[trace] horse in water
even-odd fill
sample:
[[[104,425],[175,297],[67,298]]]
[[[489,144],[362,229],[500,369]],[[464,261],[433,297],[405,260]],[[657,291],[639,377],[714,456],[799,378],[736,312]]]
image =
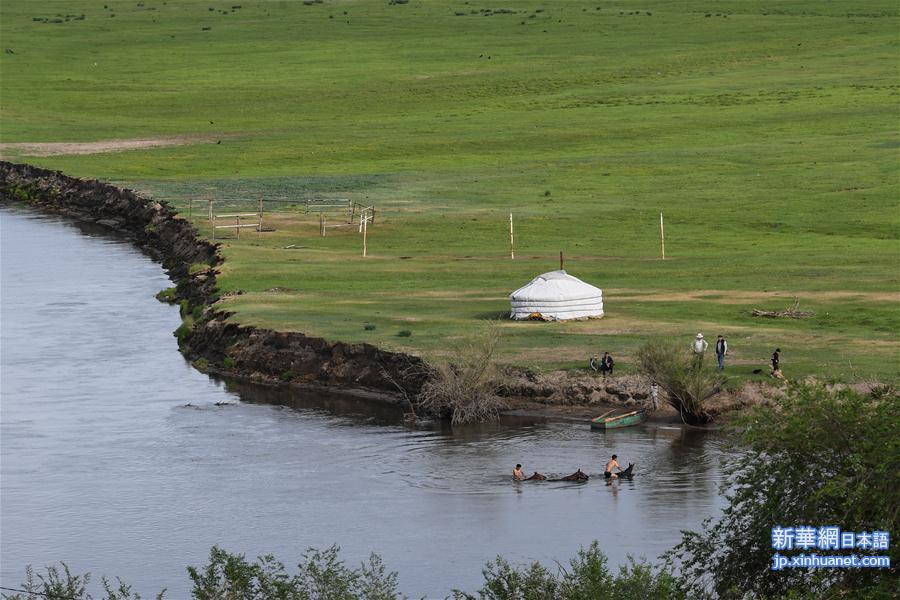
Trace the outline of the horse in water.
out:
[[[563,481],[587,481],[590,477],[579,469],[575,473],[559,478],[553,479],[549,479],[544,475],[536,471],[530,476],[524,479],[524,481],[556,481],[554,482]]]
[[[554,479],[549,481],[576,481],[580,482],[589,480],[589,476],[583,472],[579,468],[576,472],[558,479]]]

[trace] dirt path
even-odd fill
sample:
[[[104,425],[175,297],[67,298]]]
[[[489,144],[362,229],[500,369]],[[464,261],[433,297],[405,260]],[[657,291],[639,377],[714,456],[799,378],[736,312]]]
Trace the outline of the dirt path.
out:
[[[53,156],[94,154],[154,148],[216,142],[220,138],[208,136],[177,136],[160,138],[107,140],[90,142],[40,142],[0,143],[0,158],[12,155],[44,157]]]

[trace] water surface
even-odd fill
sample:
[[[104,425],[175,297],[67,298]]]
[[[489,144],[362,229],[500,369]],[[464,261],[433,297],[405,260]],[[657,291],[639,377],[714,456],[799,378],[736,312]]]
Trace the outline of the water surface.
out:
[[[166,586],[169,598],[187,598],[190,588],[185,566],[203,565],[212,544],[253,556],[271,552],[291,566],[309,546],[341,545],[343,558],[356,564],[375,550],[399,573],[402,590],[412,596],[444,597],[452,588],[477,589],[484,562],[500,553],[513,562],[565,560],[596,538],[615,565],[631,554],[653,558],[679,541],[679,529],[694,527],[720,509],[718,460],[722,444],[718,438],[673,428],[646,427],[596,434],[583,424],[521,419],[454,431],[404,427],[397,409],[341,396],[279,391],[217,382],[192,369],[180,355],[172,332],[180,322],[177,309],[154,301],[153,294],[171,284],[159,266],[126,243],[57,219],[4,208],[0,213],[0,376],[0,579],[10,588],[23,581],[25,564],[41,566],[64,559],[76,572],[119,575],[146,596]],[[561,475],[579,468],[599,476],[606,458],[613,453],[637,466],[634,480],[610,483],[595,478],[584,484],[510,482],[511,468],[520,461],[526,470]]]

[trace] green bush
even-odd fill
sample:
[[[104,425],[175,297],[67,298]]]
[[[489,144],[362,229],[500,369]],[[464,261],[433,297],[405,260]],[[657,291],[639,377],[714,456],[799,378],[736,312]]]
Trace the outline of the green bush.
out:
[[[418,405],[427,412],[442,418],[449,418],[453,424],[492,421],[499,419],[499,411],[505,404],[498,394],[505,382],[496,364],[495,354],[501,338],[499,327],[491,322],[483,331],[456,342],[451,348],[452,353],[449,361],[436,361],[428,364],[428,377],[417,398]]]
[[[667,391],[667,400],[679,413],[686,424],[701,425],[711,422],[711,417],[704,408],[705,401],[722,390],[727,378],[717,370],[705,368],[703,362],[703,355],[695,356],[688,345],[679,340],[669,338],[648,341],[637,351],[642,372]]]
[[[184,318],[181,325],[175,330],[174,334],[180,345],[184,344],[191,333],[193,329],[194,323],[193,318],[189,315]]]
[[[397,334],[398,337],[411,337],[413,333],[409,330],[400,330]]]
[[[160,291],[155,296],[157,300],[171,304],[175,302],[177,297],[177,291],[175,287],[171,287]]]
[[[230,357],[225,357],[223,361],[223,366],[226,368],[231,369],[235,367],[237,363],[236,363],[235,359],[234,359]]]
[[[484,586],[474,595],[454,589],[453,598],[459,600],[637,600],[681,600],[687,597],[678,587],[677,581],[667,570],[654,567],[644,560],[638,561],[630,557],[628,564],[619,568],[617,574],[610,573],[606,557],[595,540],[588,548],[581,548],[576,557],[570,560],[567,568],[560,564],[555,572],[537,562],[516,567],[499,556],[483,568]]]
[[[255,562],[248,562],[243,555],[231,554],[214,546],[210,552],[209,563],[202,568],[188,567],[188,572],[193,584],[192,597],[198,600],[218,600],[226,598],[263,600],[280,598],[301,600],[365,598],[371,600],[388,600],[402,597],[397,590],[397,574],[386,570],[381,558],[373,552],[367,562],[355,569],[347,566],[339,559],[339,547],[333,546],[323,551],[310,548],[302,557],[296,574],[288,575],[285,566],[271,555],[260,557]]]
[[[809,598],[889,598],[896,591],[900,545],[891,543],[889,552],[876,550],[875,554],[890,554],[892,569],[796,569],[772,570],[771,529],[778,524],[786,527],[838,525],[842,531],[900,531],[900,399],[894,391],[880,389],[866,396],[847,389],[832,390],[822,385],[794,384],[776,405],[755,408],[740,420],[745,448],[731,457],[726,465],[726,480],[721,487],[729,503],[718,520],[705,522],[701,533],[686,532],[681,543],[666,555],[671,567],[681,569],[683,582],[695,597],[743,598],[750,597],[779,598],[803,589]]]

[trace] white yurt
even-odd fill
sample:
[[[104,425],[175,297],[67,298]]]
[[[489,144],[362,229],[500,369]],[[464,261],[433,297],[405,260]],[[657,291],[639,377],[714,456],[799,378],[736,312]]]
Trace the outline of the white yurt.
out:
[[[511,308],[510,318],[518,320],[530,319],[559,320],[598,318],[603,316],[602,290],[586,283],[562,270],[556,270],[539,275],[526,285],[510,294]]]

